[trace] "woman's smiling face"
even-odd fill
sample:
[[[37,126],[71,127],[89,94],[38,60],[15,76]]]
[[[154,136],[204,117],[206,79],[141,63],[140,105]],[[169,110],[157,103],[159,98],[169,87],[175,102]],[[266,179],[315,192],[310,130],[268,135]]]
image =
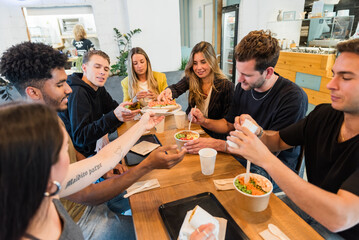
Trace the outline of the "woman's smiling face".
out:
[[[193,61],[193,70],[196,75],[200,78],[203,79],[207,77],[208,77],[212,70],[211,70],[210,66],[206,60],[202,52],[197,52],[199,53],[194,54]]]

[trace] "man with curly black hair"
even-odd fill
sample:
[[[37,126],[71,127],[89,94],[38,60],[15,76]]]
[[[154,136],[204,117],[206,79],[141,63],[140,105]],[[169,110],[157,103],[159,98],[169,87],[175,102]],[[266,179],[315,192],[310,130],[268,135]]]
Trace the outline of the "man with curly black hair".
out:
[[[9,48],[2,56],[0,64],[0,74],[12,83],[21,95],[25,97],[28,96],[30,99],[43,101],[43,102],[59,111],[67,109],[68,97],[72,91],[70,87],[66,82],[67,78],[64,68],[67,59],[66,55],[54,50],[53,48],[44,44],[34,44],[30,42],[25,42],[23,43]]]
[[[129,205],[128,200],[123,198],[124,191],[141,177],[153,169],[170,168],[183,158],[185,150],[177,154],[166,154],[164,152],[172,147],[165,147],[153,152],[137,166],[127,171],[126,174],[116,175],[97,184],[93,184],[72,195],[67,197],[68,200],[62,202],[69,214],[80,227],[83,232],[85,239],[135,239],[135,233],[131,216],[120,215],[120,213],[128,209]],[[1,58],[0,67],[0,73],[15,86],[22,96],[34,101],[40,101],[50,106],[59,111],[67,110],[68,97],[72,90],[66,81],[67,77],[64,67],[67,60],[65,55],[44,44],[38,43],[23,42],[8,49]],[[72,163],[85,158],[81,154],[77,153],[69,136],[69,150],[70,162]],[[59,119],[62,124],[64,123]]]

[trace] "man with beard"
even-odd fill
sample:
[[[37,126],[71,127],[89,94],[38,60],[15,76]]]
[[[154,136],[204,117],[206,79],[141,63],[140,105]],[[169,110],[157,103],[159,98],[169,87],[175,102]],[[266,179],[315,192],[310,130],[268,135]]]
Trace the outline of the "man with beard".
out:
[[[264,129],[278,130],[298,121],[305,116],[308,106],[308,101],[307,96],[301,88],[291,81],[280,76],[273,71],[279,57],[280,49],[277,39],[273,38],[270,33],[263,31],[252,31],[242,39],[235,49],[236,66],[238,74],[238,83],[236,87],[233,100],[228,113],[225,118],[219,120],[209,119],[205,118],[199,109],[192,109],[193,123],[197,123],[206,128],[219,133],[228,133],[234,130],[234,123],[235,117],[244,114],[250,114]],[[196,153],[202,148],[207,147],[211,147],[219,151],[227,152],[227,143],[223,140],[208,138],[200,138],[184,145],[190,153]],[[291,169],[295,169],[300,151],[299,147],[293,149],[282,151],[278,153],[278,158],[286,164]],[[269,177],[265,170],[253,164],[250,171],[256,173]],[[242,158],[238,158],[241,164],[245,166],[247,162]],[[263,129],[257,129],[257,135],[261,135]]]
[[[141,177],[154,169],[166,168],[170,168],[177,164],[184,156],[186,149],[176,154],[166,154],[166,151],[177,148],[175,145],[170,147],[164,147],[154,151],[141,163],[124,174],[114,176],[103,181],[97,184],[93,184],[72,195],[68,196],[67,199],[72,201],[63,202],[66,209],[75,222],[79,225],[83,232],[85,239],[135,239],[132,217],[115,214],[127,207],[118,203],[123,200],[122,195],[124,191]],[[12,83],[23,97],[33,101],[38,101],[48,105],[59,111],[63,111],[67,109],[68,97],[72,90],[66,81],[67,77],[64,67],[67,60],[66,56],[47,45],[40,43],[23,42],[8,49],[1,58],[0,65],[0,74]],[[129,119],[134,117],[137,113],[123,108],[125,104],[121,104],[116,113],[116,117]],[[70,158],[70,162],[73,163],[84,158],[81,154],[76,155],[76,151],[69,137],[69,145],[68,150]],[[63,123],[59,118],[59,123]]]
[[[235,128],[240,131],[232,131],[230,140],[239,145],[236,149],[229,147],[230,152],[237,155],[241,155],[250,161],[264,168],[286,194],[282,200],[326,239],[358,239],[359,233],[359,94],[359,38],[338,43],[337,48],[339,54],[332,68],[333,76],[327,87],[330,91],[332,104],[320,104],[305,118],[279,131],[266,130],[260,139],[240,125],[246,118],[257,124],[249,115],[243,115],[235,119]],[[291,171],[274,155],[270,151],[282,151],[302,144],[305,149],[305,159],[308,182],[299,177]]]

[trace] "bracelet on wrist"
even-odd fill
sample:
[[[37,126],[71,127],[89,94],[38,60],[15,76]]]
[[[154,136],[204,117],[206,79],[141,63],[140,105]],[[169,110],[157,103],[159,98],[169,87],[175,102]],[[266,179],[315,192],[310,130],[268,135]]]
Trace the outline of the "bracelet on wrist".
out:
[[[258,135],[256,136],[259,138],[261,138],[264,132],[263,128],[261,127],[260,126],[260,131]]]

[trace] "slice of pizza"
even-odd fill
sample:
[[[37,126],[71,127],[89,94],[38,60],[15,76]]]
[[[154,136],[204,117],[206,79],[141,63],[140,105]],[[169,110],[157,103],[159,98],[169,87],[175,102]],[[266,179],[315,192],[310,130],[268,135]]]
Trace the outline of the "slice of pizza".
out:
[[[167,109],[177,108],[178,106],[175,101],[176,100],[167,100],[165,101],[153,101],[148,103],[148,107],[151,108],[169,108]]]

